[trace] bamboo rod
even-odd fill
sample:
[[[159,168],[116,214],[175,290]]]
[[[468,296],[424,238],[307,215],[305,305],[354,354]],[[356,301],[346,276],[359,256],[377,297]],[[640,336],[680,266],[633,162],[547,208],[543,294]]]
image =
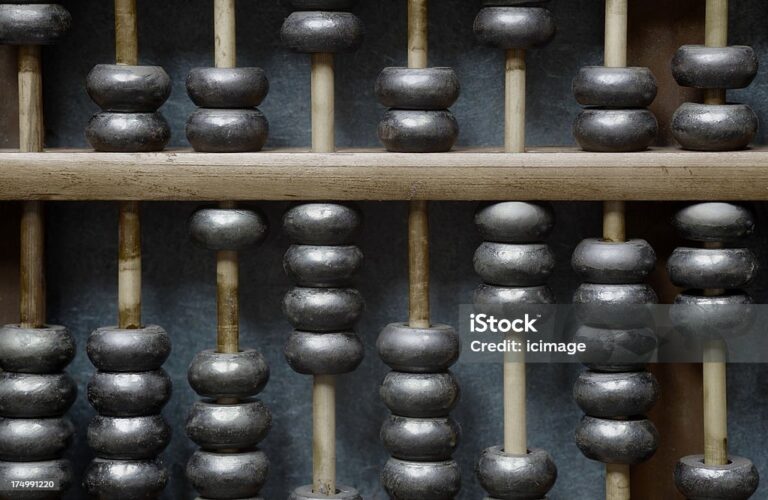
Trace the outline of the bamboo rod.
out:
[[[335,402],[336,388],[335,376],[329,375],[318,375],[314,377],[313,388],[313,492],[323,495],[336,495],[336,438],[335,434],[336,426]]]
[[[239,261],[237,251],[222,250],[217,252],[217,350],[223,353],[237,353],[239,349],[239,309],[238,298],[239,276]]]
[[[428,0],[408,0],[408,68],[426,68],[428,64]]]
[[[134,201],[120,202],[119,215],[119,241],[118,284],[118,299],[119,327],[129,329],[141,328],[141,240],[139,203]]]
[[[705,41],[705,45],[709,47],[723,47],[727,46],[728,38],[728,0],[706,0]],[[706,89],[704,93],[704,100],[705,104],[716,105],[726,104],[726,89]]]
[[[130,65],[138,65],[138,46],[137,15],[136,0],[115,0],[115,38],[116,60],[117,64]]]
[[[626,241],[625,212],[625,203],[622,201],[605,201],[603,211],[603,239],[609,242],[619,243]]]
[[[427,201],[411,201],[409,207],[408,227],[409,233],[409,326],[416,328],[428,328],[430,324],[429,279],[429,218]]]
[[[627,63],[627,36],[628,14],[628,0],[606,0],[605,19],[605,32],[604,63],[606,67],[625,67]]]
[[[214,22],[215,44],[215,66],[218,68],[234,68],[236,64],[236,0],[214,0]]]
[[[606,498],[613,500],[630,500],[630,466],[623,464],[606,464],[605,484],[606,488]]]
[[[335,152],[335,121],[334,110],[335,106],[334,83],[334,63],[333,54],[318,53],[312,54],[311,67],[311,97],[312,119],[312,151],[322,153]]]
[[[526,72],[525,51],[521,49],[508,49],[506,53],[505,86],[505,151],[511,153],[525,153],[526,82]]]

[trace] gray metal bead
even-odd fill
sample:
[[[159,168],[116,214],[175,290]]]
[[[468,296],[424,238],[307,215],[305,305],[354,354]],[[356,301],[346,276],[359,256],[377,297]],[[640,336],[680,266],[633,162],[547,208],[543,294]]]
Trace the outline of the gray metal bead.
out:
[[[252,108],[260,105],[270,90],[268,80],[263,69],[256,67],[222,68],[206,67],[208,68],[193,68],[189,73],[186,80],[186,87],[189,97],[199,108]]]
[[[729,291],[722,295],[714,296],[705,295],[689,291],[676,296],[674,304],[669,310],[669,317],[676,330],[682,334],[698,338],[722,339],[735,337],[747,332],[754,323],[758,314],[751,297],[743,292],[735,291]]]
[[[318,493],[314,493],[312,484],[299,487],[292,491],[287,500],[362,500],[362,497],[357,490],[351,487],[337,484],[336,488],[337,490],[335,494],[331,495],[325,495]]]
[[[583,106],[590,106],[621,109],[626,108],[644,108],[650,106],[657,94],[657,81],[649,68],[639,67],[616,68],[599,66],[589,66],[581,68],[573,81],[572,88],[577,102]]]
[[[745,238],[753,233],[755,225],[754,217],[751,211],[744,207],[730,203],[716,202],[708,202],[691,205],[677,212],[672,221],[674,227],[682,237],[693,241],[712,242],[726,242]]]
[[[548,245],[541,243],[518,244],[483,242],[477,249],[474,255],[474,269],[484,282],[498,286],[517,287],[526,287],[542,285],[546,283],[550,276],[555,265],[554,255]]]
[[[157,415],[125,418],[96,415],[91,421],[88,427],[87,434],[88,445],[99,457],[112,459],[131,460],[151,459],[160,454],[169,444],[171,437],[171,429],[163,416]]]
[[[291,245],[285,255],[283,261],[283,267],[288,277],[300,287],[342,287],[350,284],[361,267],[363,262],[363,254],[358,247],[350,245],[342,246],[312,245]]]
[[[77,393],[77,388],[72,378],[67,373],[49,374],[28,374],[8,372],[0,372],[0,416],[15,418],[53,417],[63,415],[75,401]]]
[[[591,416],[605,418],[629,417],[646,414],[653,406],[660,396],[660,387],[654,375],[646,371],[623,373],[602,373],[590,371],[584,371],[579,376],[573,388],[574,399],[584,413]]]
[[[758,118],[749,106],[742,104],[735,104],[715,105],[692,103],[684,103],[675,112],[672,118],[671,129],[673,136],[684,149],[699,151],[727,151],[743,149],[749,145],[757,132],[758,126]]]
[[[546,286],[520,287],[502,287],[480,283],[474,291],[473,300],[475,312],[495,315],[501,317],[514,317],[522,313],[527,313],[535,316],[539,314],[544,318],[548,317],[554,312],[551,306],[556,301],[550,289]]]
[[[267,140],[269,129],[268,121],[262,112],[257,109],[225,109],[201,108],[194,111],[188,119],[186,126],[186,137],[196,152],[224,153],[253,152],[261,150]]]
[[[631,328],[617,329],[599,328],[583,325],[575,333],[573,341],[585,344],[587,351],[579,357],[590,369],[603,372],[622,372],[641,371],[650,360],[657,346],[657,339],[653,331],[649,328]]]
[[[605,284],[625,284],[642,283],[654,268],[656,260],[655,252],[647,241],[639,239],[618,243],[593,238],[583,240],[578,244],[572,256],[572,266],[577,275],[584,281],[592,283]]]
[[[283,228],[288,237],[296,243],[310,245],[345,245],[350,243],[362,222],[362,214],[351,205],[334,203],[316,202],[318,203],[302,203],[293,206],[286,211],[283,217]]]
[[[380,103],[385,107],[392,108],[418,110],[440,110],[449,108],[456,102],[460,93],[460,83],[453,69],[448,67],[422,68],[388,67],[380,73],[375,85],[375,93]]]
[[[302,11],[320,10],[321,11],[348,11],[355,7],[357,0],[283,0],[282,3],[293,10]]]
[[[381,474],[381,482],[391,498],[399,500],[441,500],[452,499],[459,493],[461,486],[461,474],[458,464],[453,460],[438,462],[418,462],[404,461],[391,457],[386,463]]]
[[[658,297],[653,289],[647,284],[601,284],[583,283],[577,289],[573,297],[574,309],[579,321],[587,325],[610,328],[626,328],[648,326],[653,324],[653,317],[648,306],[658,303]]]
[[[253,349],[244,349],[237,353],[221,353],[210,350],[205,350],[198,353],[191,363],[188,372],[188,381],[191,386],[200,396],[210,398],[233,398],[244,399],[258,394],[268,382],[270,373],[269,368],[263,356],[257,351]]]
[[[171,396],[172,386],[171,379],[163,369],[153,371],[129,373],[130,372],[108,372],[96,371],[87,386],[87,399],[97,412],[103,415],[119,417],[127,417],[158,414],[169,400]]]
[[[230,499],[257,496],[266,480],[270,466],[269,461],[265,453],[259,450],[236,453],[217,453],[198,450],[192,455],[187,464],[186,475],[192,485],[203,497],[211,499]]]
[[[380,435],[384,448],[394,457],[402,460],[425,461],[441,461],[450,459],[459,442],[461,431],[460,427],[451,417],[433,418],[413,418],[394,415],[390,415],[384,422],[381,428]]]
[[[632,152],[646,150],[657,136],[658,130],[658,123],[653,113],[646,109],[584,109],[578,115],[573,128],[575,138],[581,148],[586,151],[599,152]]]
[[[209,451],[253,448],[269,433],[272,422],[272,417],[268,408],[259,400],[249,400],[233,404],[218,404],[212,401],[201,401],[194,404],[186,421],[186,433],[188,437],[202,448]]]
[[[690,455],[682,458],[676,465],[674,473],[675,483],[678,490],[689,500],[747,500],[754,494],[759,484],[759,472],[749,459],[732,455],[728,457],[730,463],[723,465],[705,465],[703,455]]]
[[[149,113],[154,112],[163,105],[170,95],[171,91],[171,78],[161,66],[134,66],[111,64],[98,64],[90,71],[86,79],[86,89],[90,97],[102,110],[112,112]]]
[[[75,341],[70,332],[63,326],[53,325],[37,328],[24,328],[19,325],[5,325],[0,330],[0,368],[6,371],[26,373],[38,373],[42,374],[58,372],[64,369],[74,357],[76,348]]]
[[[10,462],[0,461],[0,485],[10,485],[12,481],[52,481],[57,485],[57,489],[45,490],[12,490],[6,487],[0,493],[0,500],[59,500],[63,492],[69,489],[74,476],[71,461],[63,459],[58,460],[27,462]]]
[[[29,45],[51,44],[59,42],[67,33],[71,26],[72,19],[70,14],[63,6],[56,4],[26,4],[22,2],[18,4],[0,4],[0,44]]]
[[[458,335],[450,325],[435,324],[427,328],[420,328],[412,327],[404,323],[393,323],[386,326],[382,331],[377,340],[376,346],[382,361],[393,369],[401,372],[428,373],[445,371],[456,362],[460,353],[460,343]]]
[[[98,328],[90,336],[87,342],[87,353],[90,360],[99,370],[114,372],[131,372],[152,371],[160,368],[171,353],[171,343],[167,332],[162,328],[156,325],[147,325],[137,329],[122,329],[114,326]]]
[[[364,356],[364,349],[360,339],[354,332],[315,333],[300,331],[294,331],[290,336],[284,348],[284,353],[287,361],[293,370],[301,374],[324,375],[334,375],[346,373],[353,371],[359,366]]]
[[[405,417],[420,418],[430,418],[447,416],[459,401],[460,395],[460,387],[454,375],[449,371],[437,373],[411,373],[392,371],[385,376],[379,391],[381,399],[393,414]]]
[[[188,223],[190,239],[203,248],[214,250],[226,250],[239,251],[258,244],[265,239],[268,228],[267,223],[263,215],[254,210],[236,209],[207,208],[197,210],[190,218]]]
[[[314,332],[327,332],[352,328],[358,321],[364,309],[364,299],[358,290],[350,288],[323,288],[295,287],[287,292],[283,300],[283,312],[287,319],[296,329]]]
[[[316,11],[297,11],[290,14],[285,20],[281,28],[281,40],[286,47],[297,52],[310,53],[327,53],[350,52],[357,50],[362,43],[364,35],[363,25],[359,18],[353,14],[348,12]]]
[[[653,423],[646,418],[623,420],[613,420],[584,416],[576,430],[575,436],[576,444],[584,455],[588,458],[610,464],[625,464],[634,465],[648,460],[656,451],[659,439],[659,435]]]
[[[709,47],[701,45],[684,45],[677,50],[672,61],[672,72],[675,79],[680,86],[704,89],[737,89],[744,88],[750,85],[757,74],[758,68],[758,59],[753,49],[747,46]]]
[[[551,0],[482,0],[482,5],[487,6],[532,6],[537,5],[542,6],[548,3]]]
[[[482,238],[487,241],[503,243],[533,243],[540,242],[547,238],[554,226],[555,220],[551,205],[547,203],[521,202],[510,201],[486,205],[479,208],[475,215],[474,220],[475,225]]]
[[[74,432],[74,426],[68,418],[36,418],[14,419],[0,418],[0,460],[19,461],[39,461],[55,459],[68,447]]]
[[[525,455],[505,454],[501,446],[494,446],[484,450],[481,454],[476,467],[477,478],[482,486],[492,497],[503,500],[537,500],[543,498],[552,487],[557,479],[557,469],[551,457],[546,451],[539,449],[532,449]]]
[[[450,150],[456,142],[459,132],[459,126],[453,114],[447,110],[430,111],[416,110],[390,109],[384,115],[378,126],[378,137],[388,151],[393,152],[416,153],[424,153],[445,152]]]
[[[537,7],[499,6],[482,8],[475,19],[473,28],[476,36],[481,43],[503,49],[526,49],[545,45],[554,37],[556,29],[553,17],[549,10]]]
[[[667,267],[670,279],[676,286],[695,289],[714,288],[730,289],[743,287],[750,283],[757,273],[757,259],[751,250],[744,248],[701,248],[677,247],[668,260]]]
[[[96,152],[155,152],[163,150],[171,138],[170,125],[160,113],[124,113],[102,112],[93,116],[90,120],[85,131],[86,138]]]
[[[151,500],[157,498],[161,494],[167,483],[169,478],[167,470],[156,460],[116,460],[96,458],[91,463],[86,470],[83,482],[84,489],[94,498],[98,500]]]

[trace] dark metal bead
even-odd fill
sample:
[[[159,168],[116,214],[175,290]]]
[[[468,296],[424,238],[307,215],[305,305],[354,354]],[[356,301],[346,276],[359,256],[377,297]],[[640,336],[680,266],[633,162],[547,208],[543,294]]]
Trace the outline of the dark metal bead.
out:
[[[708,202],[691,205],[677,212],[672,221],[675,228],[683,238],[695,241],[710,242],[726,242],[745,238],[753,233],[755,225],[754,217],[751,211],[744,207],[730,203],[716,202]]]
[[[478,231],[484,240],[502,243],[535,243],[543,241],[550,233],[554,225],[554,214],[550,204],[545,203],[519,202],[511,201],[491,204],[482,207],[475,213],[474,222]]]
[[[119,417],[127,417],[158,414],[170,399],[172,390],[172,384],[169,376],[163,369],[153,371],[141,372],[107,372],[99,371],[95,372],[87,388],[87,399],[97,412],[103,415]]]
[[[209,67],[205,68],[195,68],[191,70],[186,79],[186,88],[191,99],[199,108],[252,108],[260,105],[268,93],[269,89],[269,84],[264,70],[258,67],[214,68]]]
[[[189,438],[205,450],[212,451],[253,448],[266,436],[270,429],[272,421],[272,417],[268,408],[259,400],[250,400],[232,404],[219,404],[212,401],[201,401],[194,404],[186,422],[186,432]]]
[[[653,423],[645,418],[624,420],[613,420],[584,416],[576,431],[575,437],[577,446],[587,458],[610,464],[638,464],[647,460],[654,454],[658,445],[659,435]]]
[[[0,366],[3,370],[12,372],[45,374],[58,372],[64,369],[71,361],[75,354],[75,340],[69,331],[63,326],[53,325],[37,328],[24,328],[19,325],[5,325],[0,330]]]
[[[482,0],[482,5],[487,6],[530,6],[537,5],[542,6],[548,3],[551,0]]]
[[[427,328],[415,328],[403,323],[393,323],[386,326],[379,336],[376,344],[381,360],[393,369],[401,372],[428,373],[445,371],[456,362],[460,353],[460,344],[458,335],[450,325],[435,324]]]
[[[318,202],[320,203],[303,203],[292,206],[283,216],[283,228],[288,237],[293,241],[299,244],[312,245],[346,245],[350,243],[362,222],[362,214],[352,206],[343,204]]]
[[[481,454],[476,467],[476,471],[479,482],[493,498],[507,500],[535,500],[542,499],[553,486],[557,478],[557,469],[551,457],[546,451],[539,449],[530,450],[527,455],[517,455],[505,453],[500,445],[485,449]]]
[[[452,460],[440,462],[417,462],[405,461],[394,458],[390,458],[385,465],[381,474],[381,480],[384,487],[391,498],[402,500],[441,500],[452,499],[459,493],[461,486],[461,474],[458,464]]]
[[[284,348],[284,353],[288,363],[294,371],[304,374],[323,375],[334,375],[346,373],[353,371],[359,366],[364,356],[364,349],[360,339],[354,332],[315,333],[300,331],[294,331],[290,336]]]
[[[750,85],[757,74],[758,68],[758,59],[753,49],[747,46],[711,47],[700,45],[684,45],[677,50],[672,61],[672,72],[675,79],[680,86],[704,89],[735,89],[744,88]]]
[[[460,388],[452,372],[428,373],[410,373],[391,371],[385,377],[380,388],[380,397],[393,414],[406,417],[421,418],[430,418],[447,416],[459,401],[460,393]]]
[[[149,459],[157,456],[167,447],[171,438],[171,430],[168,424],[161,415],[144,416],[127,418],[96,415],[88,426],[87,436],[88,444],[98,457],[105,458],[127,460]]]
[[[0,484],[5,485],[0,493],[0,500],[59,500],[64,492],[69,489],[72,483],[73,475],[72,465],[69,460],[59,459],[58,460],[27,462],[9,462],[0,461]],[[42,490],[12,490],[8,487],[14,481],[53,481],[56,485],[56,489]]]
[[[610,373],[602,373],[590,371],[584,371],[579,376],[574,386],[573,392],[575,401],[586,415],[605,418],[629,417],[646,414],[653,406],[660,396],[660,387],[654,375],[648,372]]]
[[[699,338],[712,338],[717,339],[732,338],[746,333],[753,324],[758,314],[751,297],[744,293],[736,291],[729,291],[722,295],[714,296],[704,295],[700,292],[688,291],[677,296],[673,305],[669,310],[669,317],[676,330],[686,335]]]
[[[657,136],[658,130],[658,123],[653,113],[646,109],[583,109],[574,123],[574,135],[580,147],[585,151],[602,152],[630,152],[646,150]]]
[[[676,488],[689,500],[748,500],[755,492],[759,484],[759,472],[749,459],[736,456],[728,456],[729,463],[724,465],[705,465],[703,455],[684,456],[676,465],[674,475]]]
[[[375,93],[380,103],[385,107],[392,108],[418,110],[442,110],[451,107],[459,97],[460,89],[460,83],[453,69],[448,67],[420,68],[388,67],[381,72],[375,84]]]
[[[358,321],[364,309],[364,299],[358,290],[350,288],[322,288],[294,287],[283,298],[283,312],[287,319],[296,329],[314,332],[327,332],[352,328]]]
[[[670,279],[676,286],[695,289],[714,288],[727,289],[740,288],[750,283],[757,273],[757,259],[751,250],[744,248],[701,248],[677,247],[668,260],[667,267]]]
[[[573,297],[574,308],[579,321],[590,326],[609,328],[628,328],[649,326],[653,324],[653,317],[648,306],[658,302],[658,297],[653,289],[647,284],[601,284],[583,283],[577,289]]]
[[[359,248],[351,245],[343,246],[309,245],[291,245],[285,255],[283,261],[283,267],[289,278],[301,287],[342,287],[350,284],[363,262],[363,255]]]
[[[390,415],[383,423],[380,433],[380,438],[384,447],[393,457],[404,460],[423,461],[437,461],[448,460],[458,445],[461,432],[460,426],[450,417],[432,418],[413,418],[394,415]]]
[[[301,486],[297,488],[289,495],[288,500],[362,500],[362,497],[357,490],[351,487],[337,484],[337,492],[333,495],[324,495],[320,493],[314,493],[312,485]]]
[[[682,148],[697,151],[727,151],[743,149],[749,145],[757,132],[758,126],[758,118],[749,106],[742,104],[735,104],[715,105],[692,103],[685,103],[677,109],[672,118],[671,129],[673,135]]]
[[[554,37],[556,30],[553,17],[549,10],[537,7],[500,6],[502,7],[486,7],[480,10],[474,22],[474,32],[479,41],[484,44],[503,49],[526,49],[545,45]]]
[[[522,313],[527,313],[535,316],[540,314],[544,319],[552,314],[553,309],[550,305],[554,303],[555,299],[550,289],[546,286],[520,287],[502,287],[480,283],[474,291],[473,300],[475,312],[495,315],[501,317],[514,317]]]
[[[653,331],[649,328],[631,328],[617,329],[599,328],[583,325],[575,333],[573,341],[586,344],[586,352],[579,358],[592,370],[604,372],[627,372],[643,370],[657,347],[657,339]]]
[[[474,269],[484,282],[498,286],[519,287],[527,287],[545,284],[549,278],[555,265],[554,255],[548,245],[541,243],[519,244],[484,242],[478,247],[474,255]]]
[[[200,152],[223,153],[230,153],[260,151],[266,142],[269,130],[268,121],[262,112],[257,109],[227,109],[199,108],[191,114],[186,125],[186,136],[195,151]]]
[[[459,128],[457,121],[451,112],[447,110],[432,111],[416,110],[390,109],[384,115],[378,126],[378,137],[388,151],[395,152],[418,153],[443,152],[449,151],[453,146],[458,138]]]
[[[114,372],[137,372],[157,370],[161,367],[170,354],[171,350],[170,338],[164,329],[156,325],[147,325],[137,329],[122,329],[114,326],[99,328],[90,335],[86,347],[89,360],[100,370]]]
[[[583,106],[590,106],[621,109],[626,108],[644,108],[651,105],[657,94],[657,82],[650,69],[643,67],[632,67],[618,68],[598,66],[581,67],[572,85],[577,102]]]
[[[355,7],[357,0],[282,0],[285,5],[293,10],[302,11],[309,11],[313,10],[326,11],[348,11]]]
[[[86,89],[90,97],[102,110],[112,112],[147,113],[155,112],[169,98],[171,91],[171,79],[162,67],[156,66],[134,66],[111,64],[99,64],[92,69],[86,79]]]
[[[72,378],[67,373],[47,374],[28,374],[8,372],[0,372],[0,416],[18,418],[57,417],[64,414],[75,401],[77,392],[77,388]]]
[[[192,455],[187,464],[186,475],[193,487],[204,497],[211,499],[231,499],[257,496],[260,490],[266,481],[270,465],[266,454],[259,450],[236,453],[217,453],[198,450]]]
[[[244,349],[237,353],[221,353],[210,350],[205,350],[198,353],[193,360],[188,371],[188,380],[193,389],[202,397],[213,398],[233,398],[244,399],[258,394],[265,386],[269,379],[269,367],[261,354],[253,349]]]
[[[116,460],[96,458],[91,463],[86,470],[83,485],[88,494],[98,500],[148,500],[157,498],[162,492],[168,481],[168,473],[158,460]]]
[[[56,4],[32,4],[23,2],[12,4],[0,4],[0,44],[29,45],[52,44],[59,42],[70,29],[72,20],[70,13],[63,6]]]
[[[159,113],[124,113],[102,112],[91,117],[85,131],[87,140],[97,152],[153,152],[162,151],[170,139],[171,134],[169,125],[163,116]]]
[[[311,53],[327,53],[350,52],[357,50],[363,41],[364,31],[362,23],[358,17],[351,13],[347,12],[317,11],[298,11],[290,14],[285,20],[281,29],[281,39],[283,44],[290,49],[298,52]]]
[[[254,210],[234,209],[206,208],[198,210],[191,216],[188,224],[190,238],[201,247],[212,250],[226,250],[239,251],[260,243],[265,239],[268,228],[267,223],[263,215]]]
[[[14,419],[0,418],[0,460],[17,461],[37,461],[50,460],[58,457],[68,446],[74,433],[74,426],[68,418],[34,418]]]
[[[603,284],[625,284],[642,283],[654,268],[656,260],[656,256],[652,247],[644,240],[637,239],[619,243],[611,242],[599,239],[587,239],[581,241],[574,251],[572,258],[572,267],[582,280],[592,283]]]

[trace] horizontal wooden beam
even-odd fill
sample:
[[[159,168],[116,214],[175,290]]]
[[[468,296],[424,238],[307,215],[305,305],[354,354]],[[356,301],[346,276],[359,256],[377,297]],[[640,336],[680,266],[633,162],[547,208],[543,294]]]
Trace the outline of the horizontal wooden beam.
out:
[[[673,149],[662,149],[639,153],[589,153],[568,149],[542,149],[523,154],[471,150],[437,154],[402,154],[371,150],[325,154],[281,150],[243,154],[207,154],[179,151],[156,153],[96,153],[87,151],[53,150],[43,153],[0,152],[0,200],[411,200],[768,200],[768,149],[721,153],[686,152]]]

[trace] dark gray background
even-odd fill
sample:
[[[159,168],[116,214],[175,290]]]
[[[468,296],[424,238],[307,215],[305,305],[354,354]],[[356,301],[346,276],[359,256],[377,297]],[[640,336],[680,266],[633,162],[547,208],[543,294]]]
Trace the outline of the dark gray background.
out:
[[[144,318],[169,330],[175,349],[166,365],[176,389],[164,413],[174,428],[174,440],[163,456],[173,475],[164,499],[192,498],[182,472],[194,445],[184,437],[183,424],[187,410],[196,398],[186,383],[186,369],[195,352],[215,345],[214,256],[187,243],[185,221],[197,205],[186,203],[145,203],[144,208]],[[367,301],[367,312],[358,329],[366,346],[366,359],[355,373],[340,378],[338,401],[339,480],[357,487],[366,499],[385,499],[377,477],[386,455],[378,441],[379,426],[387,411],[378,399],[378,384],[388,369],[378,360],[373,344],[383,325],[407,318],[405,203],[362,203],[367,223],[359,242],[367,261],[358,283]],[[242,254],[242,345],[260,347],[272,367],[272,378],[262,397],[274,413],[274,427],[263,445],[273,464],[264,498],[285,498],[291,488],[310,482],[310,380],[288,369],[280,351],[290,327],[279,314],[282,295],[290,286],[281,269],[281,257],[289,243],[279,232],[284,203],[262,203],[273,230],[263,247]],[[116,320],[116,205],[108,203],[50,203],[48,223],[49,316],[52,322],[68,325],[76,335],[81,351],[70,368],[82,392],[71,414],[79,429],[70,456],[77,465],[78,479],[92,455],[85,444],[86,424],[93,413],[84,398],[85,386],[93,370],[82,350],[90,330]],[[528,144],[533,145],[572,145],[570,126],[578,110],[570,92],[570,80],[580,66],[602,62],[603,1],[573,0],[551,3],[560,31],[550,47],[529,52]],[[499,145],[502,140],[502,52],[478,46],[470,29],[480,1],[442,0],[431,3],[430,64],[454,67],[463,85],[462,96],[453,109],[462,127],[460,145]],[[95,108],[84,91],[84,78],[93,64],[113,62],[112,2],[69,1],[75,24],[71,36],[62,44],[45,50],[45,82],[47,145],[55,147],[86,147],[82,130]],[[268,73],[272,90],[262,108],[272,124],[268,147],[305,146],[309,143],[309,56],[290,53],[280,47],[278,33],[287,10],[274,1],[239,2],[239,65],[261,65]],[[357,11],[368,29],[362,50],[337,58],[337,139],[339,146],[377,146],[376,123],[382,110],[372,94],[373,82],[382,67],[405,64],[405,0],[362,1]],[[184,79],[190,67],[212,65],[212,2],[178,0],[161,2],[139,1],[141,63],[163,65],[174,80],[173,94],[162,110],[173,127],[172,146],[185,146],[184,121],[194,107],[185,94]],[[602,465],[583,458],[571,437],[581,414],[571,399],[571,388],[579,366],[529,366],[529,442],[550,452],[559,466],[560,477],[550,499],[599,498],[602,494]],[[478,280],[472,269],[472,253],[480,241],[472,226],[473,203],[436,203],[432,205],[432,294],[433,320],[457,324],[458,304],[467,302]],[[500,367],[460,363],[454,367],[463,389],[462,401],[453,415],[463,425],[464,437],[456,456],[463,468],[463,499],[477,499],[483,494],[473,475],[473,464],[481,449],[501,442]],[[730,440],[733,452],[753,459],[764,475],[768,470],[764,439],[768,426],[766,371],[765,366],[732,366],[729,371]],[[568,302],[577,282],[569,267],[569,254],[580,239],[600,233],[600,205],[595,203],[555,204],[559,222],[551,239],[559,261],[552,285],[560,301]],[[759,0],[745,0],[732,6],[731,43],[749,43],[764,55],[768,39],[764,26],[768,4]],[[763,118],[766,86],[765,71],[750,89],[732,93],[730,98],[750,103]],[[752,289],[759,300],[765,299],[765,274]],[[750,241],[754,248],[765,248],[765,230]],[[765,226],[765,209],[760,205],[758,222]],[[82,492],[75,488],[67,498],[81,498]],[[756,496],[765,499],[768,489],[764,485]]]

